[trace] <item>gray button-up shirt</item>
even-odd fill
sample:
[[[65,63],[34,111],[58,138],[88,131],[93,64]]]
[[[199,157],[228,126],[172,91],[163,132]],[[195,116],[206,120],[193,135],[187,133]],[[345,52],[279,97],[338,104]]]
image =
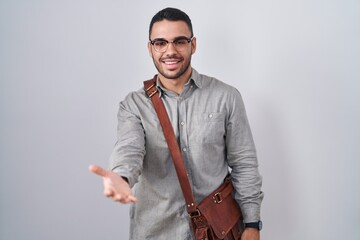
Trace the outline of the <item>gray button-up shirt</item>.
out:
[[[195,198],[198,203],[221,184],[228,173],[230,168],[234,186],[236,190],[235,197],[242,210],[245,222],[252,222],[260,220],[260,207],[263,196],[261,189],[262,181],[258,171],[258,165],[255,148],[241,95],[236,89],[216,79],[200,74],[193,69],[191,78],[185,86],[182,93],[178,95],[163,88],[158,80],[157,85],[169,116],[185,162]],[[138,200],[130,209],[130,240],[137,240],[152,239],[156,240],[169,239],[193,239],[185,206],[185,202],[162,130],[153,106],[143,89],[128,95],[120,104],[118,115],[118,138],[111,157],[111,169],[118,174],[127,178]]]

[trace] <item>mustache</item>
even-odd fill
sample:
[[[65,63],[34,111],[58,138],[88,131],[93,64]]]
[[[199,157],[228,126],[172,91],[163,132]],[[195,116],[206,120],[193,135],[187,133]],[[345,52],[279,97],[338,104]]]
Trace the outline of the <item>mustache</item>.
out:
[[[169,55],[160,59],[161,61],[173,59],[180,60],[183,58],[178,56],[174,54],[173,55]]]

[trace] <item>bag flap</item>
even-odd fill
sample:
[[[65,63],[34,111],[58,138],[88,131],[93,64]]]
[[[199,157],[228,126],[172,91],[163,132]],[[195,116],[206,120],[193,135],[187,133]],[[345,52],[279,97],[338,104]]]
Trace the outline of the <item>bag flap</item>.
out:
[[[217,200],[216,194],[212,194],[205,198],[198,207],[200,212],[206,219],[211,226],[216,236],[220,239],[224,239],[226,235],[230,232],[234,225],[238,223],[242,218],[242,214],[239,206],[232,196],[231,191],[223,191],[228,193]],[[227,183],[231,185],[231,189],[232,187],[231,183]]]

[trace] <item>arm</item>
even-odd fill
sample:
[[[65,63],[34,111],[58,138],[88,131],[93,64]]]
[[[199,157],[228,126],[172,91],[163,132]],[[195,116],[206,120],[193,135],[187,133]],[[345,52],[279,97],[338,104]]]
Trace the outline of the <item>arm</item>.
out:
[[[260,220],[260,206],[263,198],[263,194],[261,191],[262,179],[258,170],[258,164],[255,147],[253,140],[244,105],[240,94],[237,90],[229,94],[229,113],[227,125],[227,133],[226,137],[228,165],[233,169],[231,173],[234,187],[236,190],[235,197],[241,208],[245,222],[256,222]],[[253,232],[254,229],[247,229],[244,233],[245,236],[250,233],[245,232]],[[244,238],[247,239],[257,239],[255,238]]]
[[[133,95],[129,94],[125,100],[121,102],[119,106],[118,117],[117,140],[110,158],[110,169],[114,172],[128,180],[130,187],[133,187],[142,171],[143,161],[145,154],[145,134],[141,120],[138,111],[138,109],[133,99]]]
[[[143,159],[145,154],[145,135],[137,109],[135,102],[134,102],[131,93],[120,105],[118,115],[118,129],[117,134],[118,138],[111,156],[110,167],[111,165],[111,171],[105,170],[98,166],[94,165],[89,166],[89,170],[103,178],[104,191],[104,195],[111,198],[115,201],[125,203],[135,202],[136,200],[131,191],[131,187],[137,182],[137,179],[141,172]]]

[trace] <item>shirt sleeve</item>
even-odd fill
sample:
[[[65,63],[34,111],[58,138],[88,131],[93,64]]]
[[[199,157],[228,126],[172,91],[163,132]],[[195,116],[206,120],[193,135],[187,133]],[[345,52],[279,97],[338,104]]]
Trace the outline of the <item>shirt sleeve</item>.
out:
[[[119,175],[127,178],[130,186],[133,187],[142,171],[143,161],[145,153],[145,135],[140,116],[137,109],[136,104],[131,100],[131,93],[127,98],[119,104],[117,135],[117,140],[110,158],[110,166],[111,170]]]
[[[229,112],[227,124],[226,145],[227,143],[227,158],[229,166],[232,169],[231,174],[234,187],[236,191],[235,198],[239,204],[243,214],[244,222],[255,222],[260,220],[260,208],[263,197],[263,194],[261,190],[262,182],[262,178],[259,173],[255,146],[246,113],[244,104],[240,94],[236,89],[232,94],[227,95],[230,97],[229,101],[230,105],[228,110]]]

